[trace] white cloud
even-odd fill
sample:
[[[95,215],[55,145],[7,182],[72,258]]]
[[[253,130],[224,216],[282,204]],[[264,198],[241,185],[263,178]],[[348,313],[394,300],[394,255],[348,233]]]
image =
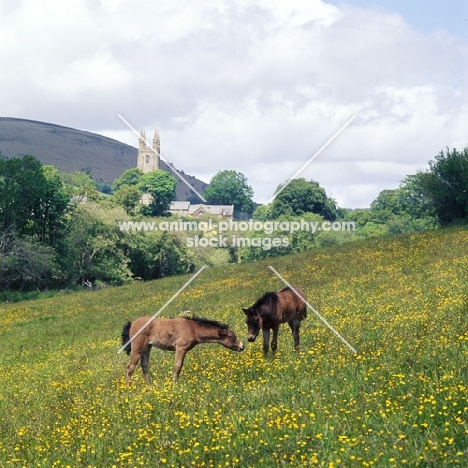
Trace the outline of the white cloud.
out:
[[[41,75],[36,78],[36,84],[39,90],[42,90],[44,96],[48,96],[53,100],[61,102],[69,102],[77,104],[88,96],[97,93],[104,95],[110,95],[115,99],[115,92],[128,85],[131,80],[131,73],[125,69],[112,57],[107,53],[85,58],[77,59],[66,65],[65,69],[46,75]],[[77,82],[77,77],[81,78]]]
[[[444,146],[459,147],[468,143],[466,128],[468,113],[468,44],[443,32],[428,34],[412,30],[399,15],[344,6],[339,9],[320,0],[268,1],[264,0],[208,1],[169,0],[158,2],[119,0],[72,0],[68,2],[24,0],[18,3],[0,2],[2,25],[0,32],[0,65],[2,72],[0,103],[2,115],[41,120],[102,133],[136,146],[133,133],[125,128],[116,114],[121,113],[135,128],[160,129],[163,154],[180,169],[208,180],[218,171],[230,167],[246,174],[256,193],[256,201],[267,201],[278,185],[292,175],[355,113],[357,119],[304,171],[304,177],[317,179],[342,206],[367,206],[382,189],[395,187],[404,176],[425,166]]]

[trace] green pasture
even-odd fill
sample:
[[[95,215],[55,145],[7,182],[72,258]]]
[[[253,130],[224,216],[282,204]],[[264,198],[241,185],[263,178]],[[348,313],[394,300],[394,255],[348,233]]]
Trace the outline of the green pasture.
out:
[[[234,353],[216,345],[200,345],[188,354],[178,384],[171,384],[174,353],[153,350],[150,365],[154,385],[148,389],[138,368],[130,388],[125,387],[126,354],[118,354],[120,331],[125,320],[154,314],[191,276],[182,276],[95,291],[64,293],[45,299],[0,305],[0,466],[23,467],[233,467],[312,466],[337,467],[468,466],[468,230],[452,229],[386,239],[361,241],[255,263],[208,268],[163,311],[162,316],[178,316],[183,310],[228,323],[247,346],[243,353]],[[276,357],[263,358],[261,340],[246,344],[246,328],[241,307],[251,305],[263,292],[280,289],[284,285],[268,268],[269,264],[305,292],[309,301],[359,352],[355,355],[310,312],[301,329],[301,352],[294,352],[289,326],[281,327]]]

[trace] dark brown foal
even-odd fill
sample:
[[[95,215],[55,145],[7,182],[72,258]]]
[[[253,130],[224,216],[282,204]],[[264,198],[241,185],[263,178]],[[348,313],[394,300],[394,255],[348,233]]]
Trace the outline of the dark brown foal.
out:
[[[270,329],[274,332],[271,343],[272,352],[275,352],[277,348],[277,340],[280,324],[287,322],[291,329],[294,339],[295,350],[299,350],[300,345],[299,330],[301,321],[305,319],[307,315],[307,310],[305,302],[288,286],[276,292],[267,292],[260,298],[250,308],[243,308],[246,318],[246,322],[248,329],[248,342],[254,342],[262,328],[263,336],[263,350],[265,355],[269,351]],[[300,288],[294,287],[295,291],[305,300],[305,294]]]

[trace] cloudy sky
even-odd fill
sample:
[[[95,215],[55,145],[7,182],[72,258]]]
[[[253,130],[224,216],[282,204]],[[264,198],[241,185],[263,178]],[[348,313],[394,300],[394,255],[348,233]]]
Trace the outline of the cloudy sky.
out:
[[[289,178],[352,117],[357,117],[300,175],[318,181],[342,207],[367,207],[382,189],[397,187],[402,178],[428,166],[427,162],[446,146],[460,148],[468,144],[468,2],[464,0],[225,0],[162,0],[155,2],[129,0],[0,0],[0,115],[49,122],[102,134],[136,146],[135,136],[118,117],[119,113],[139,130],[160,130],[162,155],[177,167],[208,182],[217,171],[232,168],[245,174],[254,189],[256,202],[267,202],[278,185]]]

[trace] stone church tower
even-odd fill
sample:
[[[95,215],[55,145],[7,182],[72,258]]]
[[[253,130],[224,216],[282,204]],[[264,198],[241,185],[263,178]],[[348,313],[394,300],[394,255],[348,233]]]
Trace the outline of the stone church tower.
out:
[[[145,132],[141,130],[141,135],[139,139],[138,157],[137,164],[137,168],[141,170],[144,173],[160,169],[160,140],[158,131],[155,131],[152,148],[146,145],[146,139]]]

